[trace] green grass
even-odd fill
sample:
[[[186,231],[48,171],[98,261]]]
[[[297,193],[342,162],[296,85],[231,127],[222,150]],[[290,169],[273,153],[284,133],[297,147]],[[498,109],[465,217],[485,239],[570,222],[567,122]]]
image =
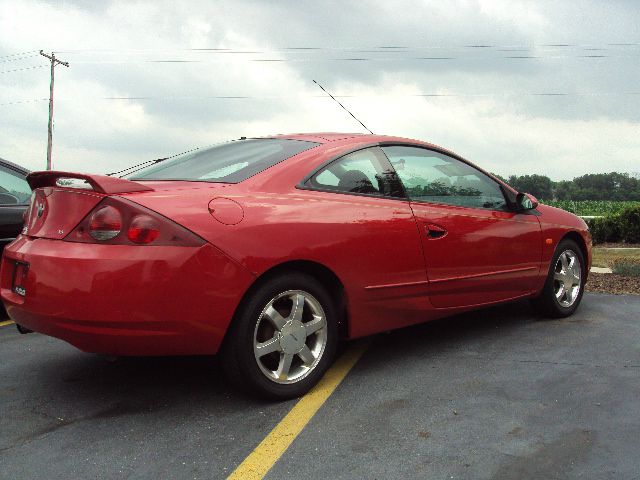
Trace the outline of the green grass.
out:
[[[556,200],[554,201],[541,201],[541,203],[563,209],[578,215],[589,216],[605,216],[617,214],[628,208],[640,205],[640,201],[611,201],[589,200],[580,201],[564,200]]]
[[[593,247],[593,255],[592,266],[612,268],[616,263],[620,263],[621,260],[626,260],[632,262],[640,262],[640,249],[626,250],[614,249],[610,249],[599,247]]]
[[[617,258],[613,261],[612,268],[613,273],[625,276],[632,277],[640,277],[640,258]]]

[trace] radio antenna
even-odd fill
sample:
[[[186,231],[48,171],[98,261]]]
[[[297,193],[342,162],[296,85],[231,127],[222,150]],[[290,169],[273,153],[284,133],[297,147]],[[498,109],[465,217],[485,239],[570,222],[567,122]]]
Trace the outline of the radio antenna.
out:
[[[357,121],[368,131],[373,135],[373,132],[367,127],[352,113],[343,105],[332,95],[316,81],[312,79],[315,84],[317,85],[337,103],[348,113]]]

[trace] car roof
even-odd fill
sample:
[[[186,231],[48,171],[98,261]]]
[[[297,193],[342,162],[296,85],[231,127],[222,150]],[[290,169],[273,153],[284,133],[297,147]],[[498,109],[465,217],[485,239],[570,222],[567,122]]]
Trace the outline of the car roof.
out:
[[[337,144],[341,146],[349,144],[356,148],[363,148],[375,145],[385,146],[394,145],[401,145],[421,147],[436,151],[460,160],[488,175],[494,178],[500,183],[514,191],[514,189],[499,179],[489,172],[452,151],[432,143],[419,140],[396,136],[356,133],[320,132],[322,133],[305,133],[274,135],[262,138],[277,138],[297,140],[311,141],[326,145],[332,142],[341,142]]]
[[[285,134],[269,136],[268,138],[277,138],[297,140],[310,141],[323,144],[355,137],[362,137],[369,134],[354,133],[324,132],[320,132],[316,133],[305,133]]]
[[[462,158],[454,152],[435,144],[419,140],[402,137],[385,135],[354,133],[324,132],[318,133],[303,133],[274,135],[264,138],[277,138],[297,140],[310,141],[323,144],[351,139],[355,144],[405,144],[425,147],[439,151],[457,158]]]
[[[12,169],[26,176],[31,171],[19,165],[4,159],[0,157],[0,164],[7,167]]]

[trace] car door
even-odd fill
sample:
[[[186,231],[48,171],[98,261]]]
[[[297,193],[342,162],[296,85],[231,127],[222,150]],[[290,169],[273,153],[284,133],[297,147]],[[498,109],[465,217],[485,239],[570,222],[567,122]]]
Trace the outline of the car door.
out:
[[[385,146],[383,149],[403,184],[419,228],[429,283],[430,302],[437,308],[463,307],[507,300],[529,294],[539,273],[541,258],[541,228],[535,212],[521,213],[510,210],[499,184],[483,172],[461,160],[433,150],[411,146]]]
[[[312,235],[314,244],[325,244],[330,247],[314,254],[317,260],[334,271],[343,282],[348,300],[350,336],[355,337],[422,322],[430,306],[427,294],[427,279],[421,243],[411,207],[394,172],[386,157],[378,146],[349,153],[324,166],[304,182],[302,202],[295,214],[305,216],[307,234]],[[299,235],[297,241],[305,243],[304,237]]]
[[[0,164],[0,250],[20,233],[23,223],[23,216],[24,212],[28,206],[31,194],[31,189],[21,174],[12,169]]]

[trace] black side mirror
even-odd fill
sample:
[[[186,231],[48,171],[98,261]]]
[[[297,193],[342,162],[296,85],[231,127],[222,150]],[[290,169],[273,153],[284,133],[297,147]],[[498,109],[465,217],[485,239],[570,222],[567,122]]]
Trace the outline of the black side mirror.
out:
[[[516,207],[517,211],[526,211],[535,209],[539,203],[535,196],[527,193],[518,193],[516,197]]]

